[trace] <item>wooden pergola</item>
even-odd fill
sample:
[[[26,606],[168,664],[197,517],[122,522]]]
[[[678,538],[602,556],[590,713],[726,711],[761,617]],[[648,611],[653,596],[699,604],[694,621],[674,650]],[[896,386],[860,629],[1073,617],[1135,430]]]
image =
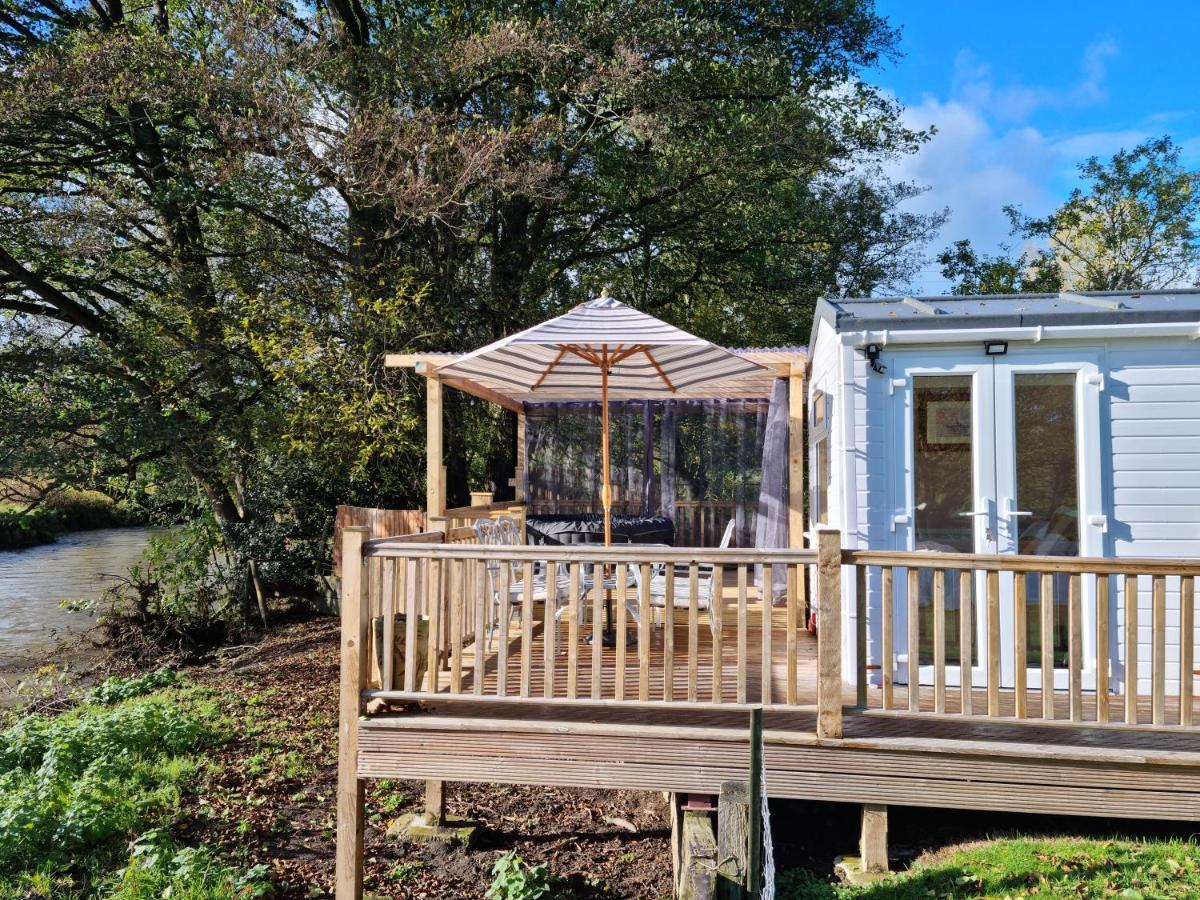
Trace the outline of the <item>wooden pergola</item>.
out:
[[[391,368],[410,368],[426,379],[427,442],[426,453],[427,486],[426,511],[430,519],[447,515],[444,442],[443,389],[449,387],[495,404],[517,415],[517,457],[513,483],[517,491],[515,503],[522,503],[525,468],[524,452],[525,410],[523,399],[464,378],[440,373],[440,369],[458,358],[457,354],[431,352],[410,354],[387,354],[384,365]],[[763,377],[707,386],[701,392],[681,394],[679,399],[765,399],[769,397],[775,380],[784,377],[789,381],[788,520],[789,547],[803,547],[805,530],[803,503],[804,489],[804,449],[805,385],[808,357],[804,348],[755,348],[730,351],[764,367]]]

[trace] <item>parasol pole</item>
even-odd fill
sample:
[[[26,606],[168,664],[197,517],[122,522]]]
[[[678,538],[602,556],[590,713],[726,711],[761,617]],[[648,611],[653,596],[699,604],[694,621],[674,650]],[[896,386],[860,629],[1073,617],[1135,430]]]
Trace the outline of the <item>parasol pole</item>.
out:
[[[604,520],[604,534],[605,546],[611,546],[611,497],[609,431],[608,387],[609,365],[608,346],[602,344],[601,363],[602,429],[601,440],[602,468],[602,489],[601,498]]]

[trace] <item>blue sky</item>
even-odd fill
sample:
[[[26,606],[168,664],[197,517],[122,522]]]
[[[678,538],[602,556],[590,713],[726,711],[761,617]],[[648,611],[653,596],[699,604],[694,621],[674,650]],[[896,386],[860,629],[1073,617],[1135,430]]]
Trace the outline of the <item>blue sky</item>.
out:
[[[1076,165],[1090,155],[1106,156],[1154,135],[1170,134],[1184,147],[1187,164],[1200,168],[1200,69],[1196,62],[1200,23],[1200,4],[1161,0],[1076,2],[877,0],[877,11],[902,30],[902,58],[871,73],[867,79],[894,94],[906,106],[906,122],[921,129],[936,126],[938,133],[917,156],[896,162],[890,174],[931,188],[913,207],[936,210],[949,205],[952,217],[930,249],[933,254],[957,238],[968,237],[980,250],[994,251],[1001,242],[1011,241],[1001,206],[1016,202],[1033,215],[1052,211],[1076,183]],[[931,262],[913,287],[924,292],[942,293],[947,285]]]

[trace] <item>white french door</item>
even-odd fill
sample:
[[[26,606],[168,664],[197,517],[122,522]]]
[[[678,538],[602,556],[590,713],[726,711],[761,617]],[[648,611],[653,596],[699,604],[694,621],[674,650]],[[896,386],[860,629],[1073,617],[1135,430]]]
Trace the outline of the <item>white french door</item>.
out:
[[[1023,348],[993,357],[973,349],[896,353],[888,363],[892,400],[890,431],[900,445],[893,454],[892,527],[895,549],[1040,555],[1102,555],[1105,521],[1101,513],[1099,442],[1099,392],[1102,385],[1098,354],[1073,352],[1069,364],[1058,354]],[[1013,586],[1008,578],[1001,579],[1001,681],[1011,687],[1018,664],[1027,666],[1031,685],[1040,677],[1040,622],[1036,581],[1027,583],[1026,660],[1015,660]],[[960,654],[958,645],[959,578],[946,577],[947,682],[959,683]],[[1067,581],[1056,577],[1053,587],[1055,677],[1066,684]],[[932,574],[925,573],[920,584],[920,679],[932,682]],[[974,585],[973,681],[978,684],[985,678],[980,650],[984,645],[983,575],[978,573]],[[1094,683],[1095,657],[1094,628],[1084,627],[1085,684]],[[1084,584],[1084,622],[1095,622],[1092,585]],[[897,602],[897,635],[906,634],[906,604]],[[908,679],[909,660],[902,660],[897,676]]]

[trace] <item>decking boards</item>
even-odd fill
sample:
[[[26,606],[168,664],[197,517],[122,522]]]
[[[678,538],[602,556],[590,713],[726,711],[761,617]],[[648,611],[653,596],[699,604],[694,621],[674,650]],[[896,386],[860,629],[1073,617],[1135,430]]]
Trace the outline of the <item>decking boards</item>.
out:
[[[1200,821],[1200,735],[1115,728],[1082,730],[1023,723],[1003,724],[922,719],[846,711],[843,740],[816,739],[814,710],[765,713],[766,789],[771,797],[1006,811]],[[361,721],[359,729],[359,777],[430,778],[455,781],[718,793],[722,781],[747,778],[748,716],[742,710],[688,710],[602,707],[587,709],[545,705],[449,702],[436,704],[419,713],[387,715]]]
[[[1039,718],[1017,719],[1014,691],[1000,691],[997,720],[962,715],[958,689],[946,688],[945,715],[931,716],[937,701],[933,685],[918,690],[918,715],[910,715],[906,685],[895,685],[895,711],[855,710],[855,686],[846,685],[842,740],[816,738],[817,641],[804,631],[796,640],[798,706],[784,707],[788,675],[786,640],[770,642],[771,666],[762,666],[763,605],[752,595],[746,606],[746,668],[738,669],[732,638],[722,642],[719,676],[714,682],[712,634],[702,613],[694,665],[677,657],[675,666],[664,667],[665,634],[661,626],[650,629],[649,653],[633,645],[626,647],[624,678],[617,678],[618,649],[600,647],[600,694],[592,696],[593,647],[580,646],[571,679],[564,645],[569,623],[558,620],[554,640],[547,641],[545,610],[534,608],[534,642],[523,662],[516,643],[527,624],[515,618],[507,636],[510,652],[500,653],[501,635],[494,638],[483,656],[483,697],[474,695],[475,653],[463,653],[462,696],[431,699],[408,712],[381,715],[359,721],[359,778],[390,778],[717,793],[723,781],[745,779],[749,752],[747,708],[736,704],[740,689],[752,703],[767,695],[775,705],[765,711],[766,790],[774,797],[847,802],[1175,820],[1200,820],[1200,733],[1120,725],[1123,697],[1109,697],[1117,725],[1082,727],[1069,722],[1068,696],[1060,695],[1054,722],[1039,719],[1043,709],[1039,691],[1029,690],[1025,709]],[[648,660],[648,698],[661,702],[668,672],[676,705],[630,705],[616,699],[638,700],[643,659]],[[686,616],[676,617],[675,648],[687,647]],[[787,610],[769,610],[777,635],[787,627]],[[986,688],[972,691],[975,711],[987,708]],[[699,689],[696,703],[686,704],[689,676]],[[879,706],[880,687],[869,687],[870,706]],[[547,662],[554,666],[553,690],[547,692]],[[770,680],[770,695],[761,694],[764,671]],[[442,672],[442,689],[449,689],[450,672]],[[494,698],[502,681],[508,697]],[[508,677],[498,677],[502,659]]]

